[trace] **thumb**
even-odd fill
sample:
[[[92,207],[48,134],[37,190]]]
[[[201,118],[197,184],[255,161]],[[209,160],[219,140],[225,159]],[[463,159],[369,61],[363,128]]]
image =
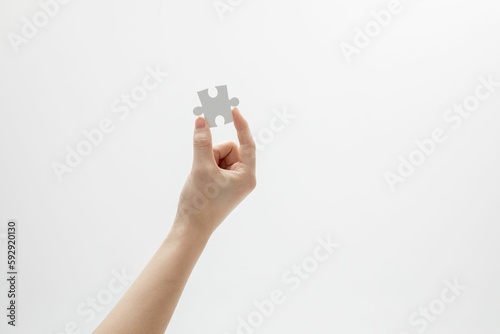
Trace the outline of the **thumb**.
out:
[[[212,148],[212,139],[210,130],[206,121],[203,117],[198,117],[195,122],[195,128],[194,132],[193,141],[194,153],[193,164],[206,164],[211,162],[213,163],[215,162],[213,153]]]

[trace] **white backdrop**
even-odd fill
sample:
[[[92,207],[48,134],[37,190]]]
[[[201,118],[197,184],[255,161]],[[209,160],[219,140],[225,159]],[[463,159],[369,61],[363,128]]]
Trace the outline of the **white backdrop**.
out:
[[[17,219],[19,274],[16,328],[8,327],[5,306],[1,314],[0,333],[90,333],[110,310],[150,258],[172,225],[179,193],[191,165],[194,107],[200,105],[196,91],[228,84],[230,97],[239,97],[241,113],[248,119],[258,143],[258,186],[216,232],[195,269],[167,332],[216,334],[317,333],[389,334],[440,333],[497,333],[500,329],[499,201],[500,85],[500,2],[491,0],[284,1],[195,0],[191,1],[2,0],[0,6],[0,216],[1,278],[6,274],[6,226],[8,219]],[[232,124],[213,130],[214,143],[237,139]],[[318,262],[318,239],[329,239],[339,245],[330,254],[324,249]],[[0,280],[0,305],[7,305],[7,281]],[[280,300],[263,310],[257,306],[281,293]],[[67,152],[79,149],[86,156],[78,158]],[[92,145],[83,133],[94,134]],[[141,89],[145,79],[150,91]]]

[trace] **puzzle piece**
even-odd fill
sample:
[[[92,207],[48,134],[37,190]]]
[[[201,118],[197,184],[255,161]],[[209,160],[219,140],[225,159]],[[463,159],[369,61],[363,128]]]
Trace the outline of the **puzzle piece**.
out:
[[[224,119],[224,124],[229,124],[227,123],[233,122],[231,107],[236,107],[239,103],[239,99],[235,98],[229,99],[228,95],[227,85],[217,86],[218,95],[214,98],[210,97],[208,93],[208,89],[197,92],[202,106],[194,108],[193,112],[196,116],[200,116],[203,114],[209,125],[209,127],[216,127],[217,125],[215,121],[218,116],[222,116]]]

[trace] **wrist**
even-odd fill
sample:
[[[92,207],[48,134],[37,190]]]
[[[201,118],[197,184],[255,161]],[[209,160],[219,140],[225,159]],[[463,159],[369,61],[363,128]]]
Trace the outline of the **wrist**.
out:
[[[193,220],[179,217],[176,217],[173,224],[168,237],[184,240],[190,242],[198,243],[202,244],[206,244],[214,231],[206,226],[208,225]]]

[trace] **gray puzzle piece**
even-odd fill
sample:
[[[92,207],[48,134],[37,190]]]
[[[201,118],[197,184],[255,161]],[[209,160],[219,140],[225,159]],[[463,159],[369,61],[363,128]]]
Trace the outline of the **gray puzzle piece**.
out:
[[[224,119],[224,124],[229,124],[227,123],[233,122],[231,107],[236,107],[239,103],[239,99],[235,98],[229,99],[228,95],[227,85],[217,86],[218,95],[214,98],[210,97],[208,93],[208,89],[197,92],[202,106],[194,108],[193,112],[196,116],[200,116],[203,114],[209,125],[209,127],[215,127],[218,125],[214,122],[218,116],[222,116]]]

